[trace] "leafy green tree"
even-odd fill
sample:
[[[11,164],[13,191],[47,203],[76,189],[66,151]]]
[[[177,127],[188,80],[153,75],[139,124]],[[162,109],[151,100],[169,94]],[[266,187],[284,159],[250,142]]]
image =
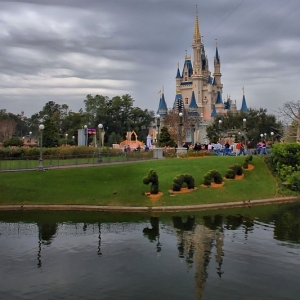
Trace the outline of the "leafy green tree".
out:
[[[43,147],[55,147],[60,145],[59,130],[59,129],[55,121],[51,118],[47,118],[43,123],[45,127],[43,131]]]
[[[171,147],[175,147],[175,143],[176,144],[174,140],[171,136],[169,132],[167,127],[163,126],[165,127],[162,127],[159,135],[159,145],[162,147],[169,146]]]
[[[6,140],[3,144],[4,147],[13,146],[18,146],[16,147],[23,146],[23,142],[20,138],[13,136],[15,137],[11,137],[11,138]]]
[[[93,95],[87,95],[86,100],[84,100],[86,121],[89,126],[97,128],[98,124],[102,124],[104,127],[106,132],[105,137],[105,143],[107,143],[110,135],[114,132],[122,137],[124,141],[127,131],[135,130],[140,139],[145,140],[147,135],[144,129],[149,127],[154,118],[154,112],[146,110],[133,106],[134,102],[133,98],[127,94],[122,96],[116,96],[111,99],[105,96],[99,95],[91,96]]]
[[[235,135],[238,140],[242,140],[246,139],[251,141],[255,144],[261,139],[260,135],[263,134],[263,138],[269,141],[278,139],[279,140],[282,135],[283,127],[281,122],[277,121],[276,116],[271,114],[267,114],[267,110],[262,108],[258,110],[250,109],[247,113],[243,112],[228,112],[227,116],[222,116],[216,117],[211,125],[207,127],[207,135],[209,140],[213,141],[219,139],[222,135],[223,137]],[[246,118],[246,122],[242,121]],[[275,133],[271,136],[271,132]],[[221,124],[218,122],[221,120]],[[247,136],[243,136],[244,133]]]
[[[120,135],[115,133],[116,132],[112,132],[109,136],[108,141],[108,146],[110,146],[110,148],[113,144],[117,144],[121,142],[122,140],[123,142],[123,138]]]

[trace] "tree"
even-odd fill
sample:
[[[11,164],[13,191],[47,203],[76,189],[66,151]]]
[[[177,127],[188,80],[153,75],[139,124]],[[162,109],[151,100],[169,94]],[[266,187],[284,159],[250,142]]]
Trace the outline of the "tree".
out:
[[[55,147],[60,145],[59,138],[59,131],[58,127],[56,123],[53,119],[49,118],[48,118],[44,121],[44,125],[45,127],[43,131],[43,146],[46,147]]]
[[[110,135],[114,132],[120,135],[124,140],[128,130],[129,131],[134,130],[140,138],[146,139],[146,135],[143,129],[149,127],[154,118],[154,112],[146,110],[133,106],[134,100],[130,95],[127,94],[122,96],[116,96],[111,99],[105,96],[99,95],[91,96],[93,95],[87,95],[86,100],[84,100],[85,105],[87,125],[97,128],[98,124],[103,124],[106,132],[105,137],[105,143],[107,143]]]
[[[176,144],[174,140],[171,136],[169,132],[167,127],[165,125],[163,128],[162,126],[159,136],[159,145],[162,147],[168,146],[171,147],[175,147],[175,143]]]
[[[207,127],[207,135],[209,140],[213,141],[220,138],[221,136],[226,137],[235,135],[237,140],[242,140],[246,139],[251,142],[256,143],[261,139],[260,135],[263,134],[263,138],[271,141],[274,137],[274,140],[278,140],[281,138],[283,130],[282,123],[276,120],[276,116],[271,114],[267,114],[267,110],[262,108],[258,110],[250,109],[247,113],[243,112],[228,112],[227,116],[222,116],[216,117],[211,125]],[[270,135],[272,131],[275,135]],[[220,119],[223,123],[219,124]],[[246,120],[244,125],[244,119]],[[245,136],[241,135],[245,133]]]
[[[0,141],[4,141],[12,137],[12,136],[15,132],[17,124],[14,120],[7,118],[8,119],[4,119],[0,120]]]
[[[285,129],[283,136],[283,140],[291,142],[299,141],[300,137],[300,101],[296,101],[296,102],[291,101],[285,103],[278,113],[281,119]]]
[[[12,137],[8,139],[3,143],[4,148],[5,147],[12,146],[18,146],[16,147],[23,146],[23,142],[20,138],[16,137]]]

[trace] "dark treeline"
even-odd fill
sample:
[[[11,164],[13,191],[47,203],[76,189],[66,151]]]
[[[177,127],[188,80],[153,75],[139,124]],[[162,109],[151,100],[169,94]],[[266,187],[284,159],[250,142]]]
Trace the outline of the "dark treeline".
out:
[[[19,114],[10,113],[5,109],[0,109],[0,144],[13,137],[24,138],[37,138],[39,129],[37,128],[42,122],[45,126],[45,145],[50,147],[62,143],[67,137],[70,143],[74,142],[72,137],[77,138],[77,130],[83,128],[85,124],[90,128],[97,128],[98,124],[103,124],[106,133],[105,138],[105,143],[110,145],[114,143],[118,143],[124,139],[128,130],[134,130],[138,135],[140,140],[145,140],[148,132],[148,129],[154,119],[154,112],[134,106],[134,100],[130,95],[116,96],[112,98],[101,95],[97,95],[93,96],[89,94],[84,101],[84,111],[82,108],[77,112],[70,110],[68,104],[58,104],[51,100],[43,106],[42,110],[29,117],[24,115],[24,111]]]

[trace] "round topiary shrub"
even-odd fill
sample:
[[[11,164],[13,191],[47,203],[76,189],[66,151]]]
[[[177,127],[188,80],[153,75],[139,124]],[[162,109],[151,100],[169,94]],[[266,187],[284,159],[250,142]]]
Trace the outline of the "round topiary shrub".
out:
[[[242,166],[244,169],[248,169],[249,162],[246,160],[245,160],[242,165]]]
[[[252,154],[248,154],[246,157],[246,158],[248,161],[252,161],[253,157]]]
[[[210,186],[211,186],[212,176],[211,178],[211,173],[209,172],[205,174],[203,182],[203,185]]]
[[[148,174],[148,176],[143,178],[143,182],[144,184],[148,184],[151,183],[150,190],[150,194],[158,194],[159,192],[159,186],[158,177],[157,173],[153,170],[151,169]]]
[[[229,167],[230,168],[234,171],[235,175],[239,175],[239,176],[243,174],[243,170],[241,165],[237,164],[234,164]]]
[[[223,181],[223,180],[222,176],[220,172],[216,170],[212,170],[205,174],[204,178],[203,185],[210,186],[212,181],[217,184],[221,184]]]
[[[183,184],[186,183],[188,189],[193,189],[195,187],[194,178],[189,174],[181,174],[183,175],[178,175],[175,179],[174,177],[173,186],[172,190],[175,191],[180,191],[182,187]]]
[[[180,191],[184,181],[184,175],[178,175],[178,176],[174,178],[173,182],[173,186],[172,190],[175,191]]]
[[[229,168],[227,171],[226,176],[225,174],[225,178],[230,179],[235,179],[235,173],[233,169]]]

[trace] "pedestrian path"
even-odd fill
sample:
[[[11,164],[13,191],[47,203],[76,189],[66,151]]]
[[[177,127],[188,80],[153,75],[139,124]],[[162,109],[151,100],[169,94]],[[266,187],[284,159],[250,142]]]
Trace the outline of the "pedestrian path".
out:
[[[300,201],[300,198],[296,197],[281,197],[279,198],[273,198],[257,200],[245,201],[223,203],[205,204],[197,205],[175,206],[155,206],[151,207],[149,206],[141,207],[119,206],[108,206],[86,205],[6,205],[0,206],[0,211],[34,210],[44,210],[85,211],[95,211],[136,212],[164,212],[187,211],[195,211],[206,210],[221,209],[237,207],[243,207],[250,208],[253,206],[271,204],[279,204],[284,203],[295,202]]]

